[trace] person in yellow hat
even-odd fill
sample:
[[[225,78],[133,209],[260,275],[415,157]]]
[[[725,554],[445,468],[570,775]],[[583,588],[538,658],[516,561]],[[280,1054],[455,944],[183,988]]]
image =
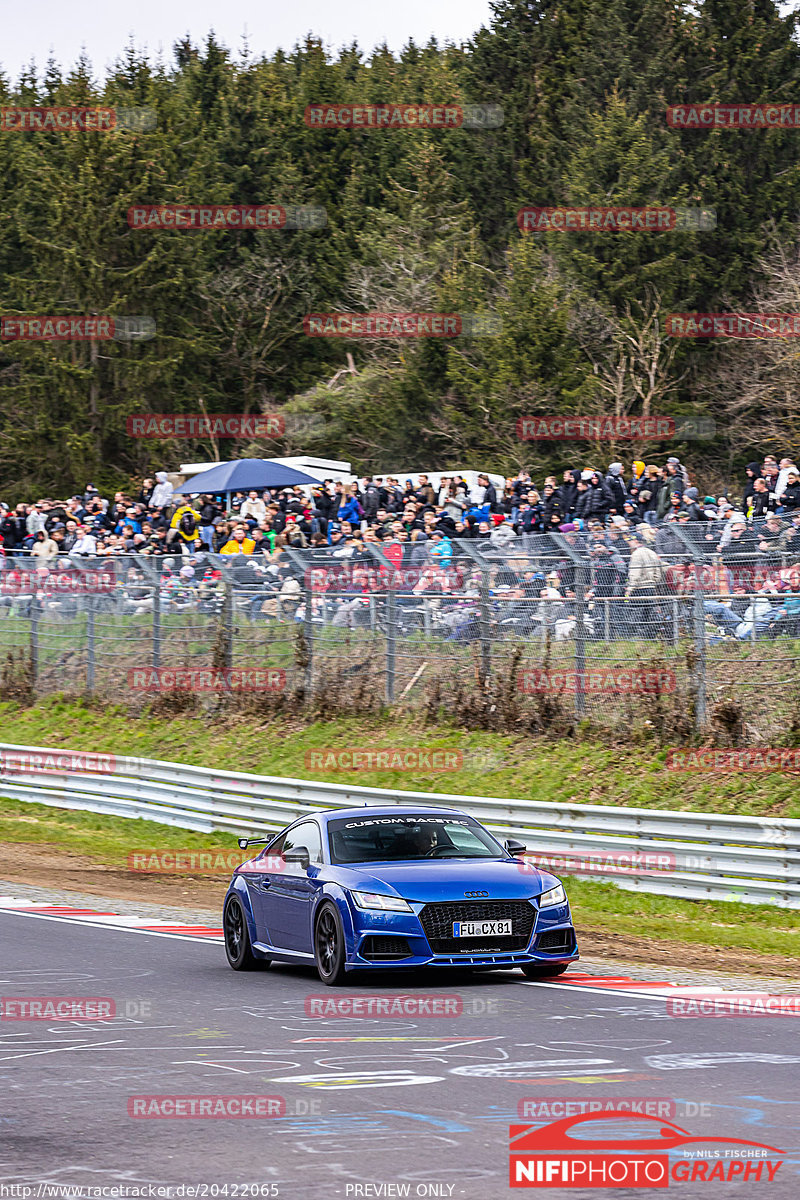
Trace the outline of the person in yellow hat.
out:
[[[628,487],[628,492],[634,504],[638,503],[640,490],[647,488],[647,470],[645,462],[641,460],[634,460],[632,466],[632,475]]]

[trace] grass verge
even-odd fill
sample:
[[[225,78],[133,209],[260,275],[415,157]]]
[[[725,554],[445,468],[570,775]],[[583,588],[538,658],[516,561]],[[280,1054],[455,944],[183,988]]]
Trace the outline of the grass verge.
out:
[[[586,803],[800,819],[800,794],[796,772],[733,772],[726,775],[673,771],[666,767],[667,750],[652,739],[601,741],[588,735],[554,739],[461,730],[438,723],[432,727],[418,715],[332,716],[320,721],[293,714],[250,716],[227,712],[144,714],[133,717],[126,707],[50,697],[30,707],[0,702],[0,732],[5,742],[166,759],[212,768],[404,790],[545,800],[552,803]],[[455,751],[462,756],[460,767],[436,772],[407,770],[319,770],[313,765],[315,752],[352,747],[371,749],[435,748]]]

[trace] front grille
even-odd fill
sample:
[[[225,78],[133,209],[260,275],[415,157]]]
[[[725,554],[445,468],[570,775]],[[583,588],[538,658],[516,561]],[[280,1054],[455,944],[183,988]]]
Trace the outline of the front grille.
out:
[[[536,915],[534,907],[526,901],[475,901],[426,904],[418,916],[433,953],[454,953],[467,954],[488,951],[514,951],[526,949],[530,939]],[[471,939],[457,938],[452,937],[453,922],[459,921],[508,920],[512,920],[513,935]]]
[[[574,945],[574,930],[570,927],[545,932],[540,935],[537,942],[537,949],[552,952],[572,953]]]
[[[372,935],[365,938],[359,951],[360,956],[371,961],[384,961],[404,959],[412,956],[408,941],[403,938],[391,936],[378,936]]]

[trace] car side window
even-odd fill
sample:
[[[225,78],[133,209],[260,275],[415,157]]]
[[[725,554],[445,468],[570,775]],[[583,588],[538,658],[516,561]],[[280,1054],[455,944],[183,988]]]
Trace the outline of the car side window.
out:
[[[279,856],[283,849],[286,836],[285,833],[280,835],[277,839],[268,845],[261,853],[259,857],[263,859]]]
[[[288,832],[284,840],[283,851],[304,847],[308,850],[310,862],[318,864],[322,861],[321,835],[318,827],[315,822],[305,821]]]

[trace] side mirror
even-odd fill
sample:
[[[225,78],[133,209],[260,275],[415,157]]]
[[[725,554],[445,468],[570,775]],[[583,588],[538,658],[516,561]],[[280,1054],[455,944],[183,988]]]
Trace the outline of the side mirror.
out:
[[[526,849],[525,844],[515,839],[507,839],[504,843],[504,848],[513,856],[524,853]]]
[[[293,863],[298,865],[303,869],[308,869],[310,864],[310,856],[307,848],[302,846],[284,852],[281,856],[286,863]]]

